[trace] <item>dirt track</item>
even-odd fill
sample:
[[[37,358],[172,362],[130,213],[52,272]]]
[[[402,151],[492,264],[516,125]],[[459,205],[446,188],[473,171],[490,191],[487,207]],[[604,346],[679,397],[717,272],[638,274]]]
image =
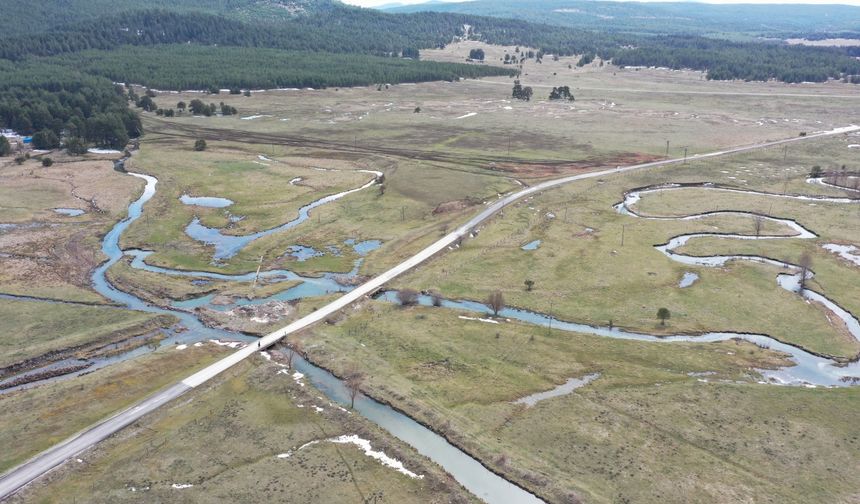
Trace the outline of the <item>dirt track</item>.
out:
[[[593,156],[578,161],[539,159],[518,160],[509,156],[483,155],[464,156],[460,154],[449,154],[445,152],[366,144],[356,144],[288,134],[266,133],[203,127],[171,122],[160,119],[150,119],[147,129],[150,133],[190,139],[203,138],[209,141],[227,141],[243,143],[270,144],[300,148],[315,149],[361,155],[378,155],[433,162],[457,164],[495,172],[502,176],[522,176],[528,178],[540,178],[567,173],[571,171],[651,161],[657,158],[633,153],[628,153],[609,157]]]

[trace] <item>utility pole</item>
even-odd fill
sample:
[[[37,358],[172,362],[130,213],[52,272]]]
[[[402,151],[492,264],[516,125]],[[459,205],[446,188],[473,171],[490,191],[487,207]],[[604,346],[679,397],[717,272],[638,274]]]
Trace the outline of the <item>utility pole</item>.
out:
[[[625,246],[624,245],[624,242],[626,225],[622,225],[621,243],[621,247]]]
[[[507,157],[510,157],[511,141],[511,137],[509,133],[508,138],[507,153]]]
[[[668,158],[669,156],[669,148],[670,142],[668,139],[666,142],[666,152],[665,157]]]
[[[253,288],[256,288],[256,284],[258,279],[262,264],[264,256],[262,255],[261,255],[258,266],[255,276],[253,284]]]
[[[688,149],[686,146],[684,149],[684,164],[686,164],[687,160],[687,155]]]
[[[787,159],[787,149],[788,145],[784,145],[784,163]]]

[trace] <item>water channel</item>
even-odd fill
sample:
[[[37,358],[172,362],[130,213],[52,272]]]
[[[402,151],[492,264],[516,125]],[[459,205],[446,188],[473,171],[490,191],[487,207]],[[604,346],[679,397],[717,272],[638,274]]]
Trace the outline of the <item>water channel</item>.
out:
[[[162,344],[186,344],[204,340],[251,341],[249,336],[207,327],[191,312],[193,308],[210,304],[211,295],[172,304],[171,309],[153,306],[133,295],[117,289],[106,280],[105,272],[125,255],[131,256],[132,267],[167,275],[176,275],[226,281],[250,281],[255,274],[227,275],[219,273],[177,270],[149,265],[145,260],[151,252],[139,250],[122,250],[119,246],[120,236],[141,214],[145,203],[154,196],[158,180],[152,176],[136,173],[127,173],[146,182],[143,194],[129,206],[128,217],[116,224],[103,240],[102,249],[109,259],[95,270],[92,278],[95,289],[107,299],[134,310],[175,315],[187,330],[170,334]],[[661,337],[621,330],[613,327],[599,327],[558,320],[551,316],[515,308],[505,308],[499,313],[500,317],[555,329],[618,339],[665,343],[680,342],[710,342],[741,339],[791,355],[794,365],[774,370],[758,370],[770,383],[824,386],[845,386],[844,377],[860,374],[860,363],[841,364],[763,335],[726,332]],[[356,411],[412,446],[442,466],[470,491],[488,503],[520,503],[543,502],[536,497],[498,476],[444,439],[400,412],[366,397],[356,400]],[[301,284],[267,298],[241,301],[220,308],[227,309],[238,304],[297,299],[350,290],[350,286],[337,281],[337,274],[327,273],[317,277],[303,277],[287,269],[260,272],[260,277],[272,281],[300,280]],[[319,199],[301,209],[297,218],[281,226],[247,236],[213,240],[216,250],[216,259],[229,257],[260,236],[296,226],[307,219],[312,209],[375,184],[375,179],[361,187]],[[345,385],[329,372],[300,359],[295,367],[332,400],[342,404],[349,402]],[[722,265],[728,260],[756,260],[774,263],[793,272],[794,265],[746,256],[719,256],[691,259],[671,251],[693,237],[706,235],[700,233],[678,237],[657,248],[672,259],[695,265]],[[830,300],[812,291],[803,294],[825,304],[846,323],[854,336],[860,339],[860,323],[849,313]],[[445,299],[441,307],[481,314],[492,313],[485,305],[473,301]],[[596,377],[591,375],[579,380],[573,379],[557,389],[535,395],[534,402],[566,393]],[[150,350],[143,347],[130,352],[94,362],[86,371],[140,355]],[[625,194],[625,200],[615,208],[622,213],[644,219],[629,208],[646,190]],[[766,217],[787,225],[797,232],[793,237],[760,237],[765,238],[807,238],[815,235],[793,221]],[[798,273],[783,273],[778,276],[778,283],[786,289],[797,289]],[[381,245],[374,240],[362,242],[347,241],[361,256]],[[396,292],[386,291],[378,299],[396,302]],[[434,302],[430,296],[422,295],[417,302],[429,306]],[[754,238],[744,235],[721,235],[744,240]],[[358,259],[350,275],[356,275],[362,259]],[[211,236],[225,236],[216,231],[206,231]],[[694,219],[702,216],[687,216],[679,219]],[[843,203],[844,198],[829,198]]]

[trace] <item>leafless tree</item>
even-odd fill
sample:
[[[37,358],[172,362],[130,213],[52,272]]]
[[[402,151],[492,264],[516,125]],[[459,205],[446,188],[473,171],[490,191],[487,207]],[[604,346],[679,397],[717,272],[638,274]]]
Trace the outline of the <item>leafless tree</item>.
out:
[[[534,286],[534,281],[530,279],[528,279],[524,281],[524,285],[525,285],[527,291],[532,291]]]
[[[493,312],[493,316],[498,316],[499,313],[505,306],[503,294],[499,291],[495,291],[487,297],[486,304]]]
[[[402,306],[408,306],[413,305],[417,303],[419,294],[416,290],[405,288],[407,289],[402,289],[397,292],[397,298]]]
[[[289,369],[292,369],[293,365],[293,361],[296,355],[303,355],[303,350],[301,342],[296,340],[297,341],[287,342],[286,354],[287,364]]]
[[[753,224],[756,238],[760,236],[764,223],[764,217],[760,215],[755,215],[753,219]]]
[[[808,279],[812,265],[812,260],[811,256],[807,253],[803,253],[800,258],[798,262],[799,271],[798,292],[802,295],[806,287],[806,283]]]
[[[351,367],[344,380],[346,386],[349,394],[351,403],[349,408],[353,410],[356,397],[360,392],[365,380],[365,375],[354,367]]]

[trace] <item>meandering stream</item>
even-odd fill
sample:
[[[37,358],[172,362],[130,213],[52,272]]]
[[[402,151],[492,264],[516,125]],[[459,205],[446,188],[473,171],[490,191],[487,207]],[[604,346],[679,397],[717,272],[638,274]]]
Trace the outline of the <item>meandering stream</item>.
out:
[[[143,194],[129,206],[128,217],[116,224],[104,238],[101,249],[109,259],[95,270],[92,278],[95,289],[106,298],[134,310],[175,315],[187,330],[171,334],[162,344],[188,343],[212,339],[248,341],[253,339],[236,333],[206,327],[189,309],[210,304],[211,295],[173,304],[171,309],[154,306],[131,294],[120,290],[109,283],[105,275],[107,270],[125,255],[132,257],[132,267],[160,274],[196,277],[227,281],[250,281],[255,274],[229,275],[209,272],[185,271],[148,265],[144,259],[152,252],[137,250],[123,251],[119,246],[120,237],[130,224],[140,217],[144,204],[156,194],[157,179],[149,175],[127,173],[146,182]],[[556,329],[619,339],[659,342],[708,342],[741,339],[791,355],[795,365],[775,370],[758,370],[771,383],[839,386],[848,384],[841,378],[860,374],[860,362],[842,366],[832,360],[814,355],[765,335],[718,332],[696,335],[679,335],[664,337],[562,321],[544,314],[507,307],[498,314],[502,317]],[[407,416],[369,398],[362,397],[355,403],[358,412],[438,463],[473,493],[489,503],[520,503],[543,502],[538,498],[496,475],[471,457]],[[215,259],[228,258],[258,237],[294,227],[308,219],[310,210],[375,184],[376,178],[361,187],[319,199],[301,209],[296,219],[270,230],[239,237],[228,237],[196,223],[195,228],[203,229],[215,247]],[[286,269],[260,272],[260,277],[272,281],[301,280],[300,285],[266,298],[239,303],[262,303],[275,299],[283,300],[304,298],[334,292],[345,292],[352,288],[336,281],[337,274],[328,273],[317,278],[303,277]],[[689,264],[711,266],[724,264],[730,260],[752,260],[766,262],[794,271],[796,266],[765,258],[750,256],[714,256],[703,258],[678,254],[673,251],[694,237],[715,235],[707,232],[678,236],[656,248],[672,259]],[[348,403],[346,388],[341,381],[326,371],[300,358],[295,366],[331,399],[342,404]],[[672,190],[674,185],[629,192],[617,207],[618,211],[633,217],[692,220],[707,216],[749,213],[728,211],[674,218],[639,216],[629,208],[648,190]],[[764,217],[785,225],[796,231],[794,236],[768,236],[752,237],[735,233],[716,236],[739,239],[797,239],[812,238],[816,235],[792,220]],[[854,336],[860,338],[860,323],[849,313],[831,301],[812,291],[803,294],[825,304],[844,321]],[[483,304],[471,301],[442,300],[442,307],[485,314],[491,313]],[[98,367],[137,356],[148,351],[145,347],[93,363]],[[574,380],[559,389],[535,395],[534,401],[568,392],[582,383]],[[780,286],[797,289],[797,273],[784,273],[777,276]],[[394,301],[395,293],[391,291],[380,294],[381,299]],[[428,296],[419,296],[420,304],[433,305],[433,300]],[[843,202],[857,200],[827,197],[826,201]],[[360,258],[351,274],[357,274]],[[713,189],[766,194],[732,189]],[[822,199],[826,197],[797,197],[805,199]]]
[[[485,502],[493,504],[511,503],[538,504],[544,501],[495,474],[469,455],[449,443],[443,438],[404,414],[365,396],[360,396],[355,403],[355,411],[413,447],[440,465],[462,485]],[[114,287],[106,278],[105,272],[127,253],[133,257],[131,266],[163,274],[202,277],[222,280],[245,281],[253,279],[254,274],[238,275],[183,271],[151,266],[144,263],[148,252],[136,250],[124,252],[119,245],[120,237],[130,224],[140,217],[144,204],[152,198],[156,192],[157,178],[147,175],[129,172],[128,174],[146,181],[143,194],[129,206],[128,217],[116,224],[103,240],[102,249],[109,259],[95,270],[92,278],[95,289],[109,300],[135,310],[176,315],[187,330],[180,333],[172,333],[162,344],[188,343],[211,339],[239,340],[249,342],[254,339],[240,334],[206,327],[193,313],[178,309],[167,309],[150,305],[141,299]],[[261,272],[261,277],[289,280],[302,280],[302,284],[275,296],[289,296],[290,290],[296,298],[320,295],[323,291],[350,290],[334,281],[331,273],[319,278],[305,278],[287,270]],[[348,393],[343,382],[327,371],[300,358],[293,364],[318,388],[332,400],[341,404],[349,404]],[[311,209],[372,185],[376,179],[361,187],[324,198],[304,207],[298,219],[306,220]],[[144,347],[109,359],[98,359],[82,373],[111,363],[136,357],[150,350]],[[377,247],[379,243],[371,241],[350,243],[361,256]],[[362,259],[358,259],[352,274],[356,273]],[[68,374],[64,377],[76,376],[81,372]],[[270,231],[281,230],[283,226]]]

